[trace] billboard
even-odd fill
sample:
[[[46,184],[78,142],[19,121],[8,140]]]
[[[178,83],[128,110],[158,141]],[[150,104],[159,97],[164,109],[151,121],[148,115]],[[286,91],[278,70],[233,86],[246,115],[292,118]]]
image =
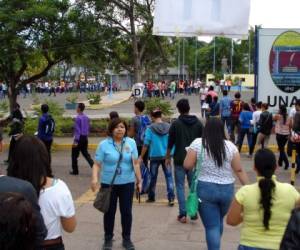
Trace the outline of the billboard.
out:
[[[245,39],[248,37],[248,33],[250,9],[250,0],[156,0],[155,3],[154,17],[153,34],[155,35],[168,36],[189,37],[202,36],[200,35],[222,36]]]
[[[257,97],[258,101],[267,102],[272,110],[278,109],[279,105],[285,105],[289,108],[295,104],[297,98],[300,98],[300,29],[259,29],[257,33],[258,44],[257,77]]]

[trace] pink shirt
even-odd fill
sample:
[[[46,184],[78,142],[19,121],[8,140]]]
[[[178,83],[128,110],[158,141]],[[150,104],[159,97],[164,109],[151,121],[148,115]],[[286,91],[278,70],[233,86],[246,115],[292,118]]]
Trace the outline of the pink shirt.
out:
[[[290,124],[291,120],[287,115],[286,122],[287,123],[283,124],[283,119],[282,115],[279,115],[279,114],[275,116],[276,121],[275,128],[275,132],[276,134],[285,135],[289,135],[290,133]]]
[[[219,95],[214,91],[208,91],[207,95],[210,95],[213,99],[216,95],[217,96]]]

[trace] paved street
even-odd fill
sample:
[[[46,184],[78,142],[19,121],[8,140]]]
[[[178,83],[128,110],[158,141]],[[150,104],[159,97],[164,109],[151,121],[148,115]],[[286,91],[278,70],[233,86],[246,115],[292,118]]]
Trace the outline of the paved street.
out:
[[[206,249],[204,229],[200,220],[186,224],[179,223],[176,219],[178,212],[178,204],[171,208],[167,206],[165,181],[161,170],[158,179],[156,194],[156,203],[152,204],[145,204],[146,197],[142,197],[141,205],[135,200],[133,208],[133,224],[132,237],[137,249],[145,250],[152,249],[159,250],[170,249],[179,250],[186,249],[193,250]],[[103,215],[93,208],[92,204],[95,194],[89,190],[91,171],[86,161],[81,157],[79,161],[80,176],[70,176],[68,173],[71,167],[71,150],[60,150],[53,152],[52,158],[52,167],[55,176],[65,181],[71,190],[76,206],[76,211],[78,223],[76,231],[72,234],[64,234],[65,245],[67,250],[99,250],[103,240],[103,228],[102,219]],[[133,100],[128,100],[114,106],[105,108],[99,111],[93,110],[87,110],[86,113],[91,116],[103,117],[107,117],[109,112],[114,110],[124,117],[131,117],[133,114]],[[222,242],[222,250],[232,250],[237,248],[240,229],[225,225],[224,235]],[[174,101],[171,101],[174,111],[176,111],[176,103],[179,98],[186,97],[190,100],[191,108],[191,112],[200,116],[199,100],[199,96],[188,96],[178,95]],[[115,231],[115,236],[114,249],[122,249],[121,244],[121,229],[119,212],[117,212]],[[255,182],[255,176],[252,170],[252,160],[242,154],[242,163],[247,171],[251,181]],[[289,182],[289,171],[278,169],[279,180]],[[72,144],[72,138],[55,138],[54,142],[58,144]],[[30,98],[19,98],[22,107],[26,109],[30,106],[32,102]],[[6,156],[7,152],[3,152],[0,156],[0,170],[5,173],[6,166],[2,164]],[[65,94],[60,94],[53,98],[62,105],[65,103]],[[244,100],[249,101],[254,92],[243,92]],[[90,144],[97,145],[102,138],[94,137],[90,139]],[[65,111],[69,115],[74,114],[74,111]],[[236,188],[240,187],[239,181],[236,181]],[[80,100],[84,99],[86,95],[82,94]],[[90,150],[91,155],[94,156],[94,150]],[[299,187],[300,180],[295,184]],[[9,142],[7,137],[4,142]],[[175,116],[179,115],[175,112]]]
[[[173,249],[178,250],[186,249],[193,250],[206,249],[204,229],[200,220],[192,223],[182,224],[176,221],[178,210],[177,204],[172,208],[168,207],[166,201],[166,194],[163,174],[160,170],[157,187],[157,202],[152,205],[143,202],[139,205],[135,200],[133,211],[133,224],[132,237],[137,249],[144,250],[154,249],[157,250]],[[71,191],[76,204],[76,209],[78,224],[76,231],[72,234],[65,234],[64,239],[67,250],[99,250],[102,243],[103,233],[102,215],[92,207],[92,202],[94,195],[89,189],[91,171],[84,159],[81,156],[79,162],[80,176],[71,176],[68,174],[71,164],[70,150],[54,152],[52,156],[53,161],[52,165],[55,176],[65,181],[69,187]],[[240,229],[225,225],[224,234],[222,244],[222,250],[235,250],[238,243]],[[117,212],[115,231],[115,238],[114,249],[121,249],[121,230],[119,212]],[[255,181],[255,176],[252,170],[252,160],[242,155],[242,163],[247,171],[251,181]],[[278,176],[280,181],[289,182],[289,172],[278,168]],[[0,155],[0,168],[4,173],[6,166],[2,164],[6,157],[7,151]],[[298,189],[300,186],[300,180],[296,182]],[[237,189],[240,185],[237,180],[236,187]],[[94,156],[94,151],[90,151],[91,155]]]
[[[92,117],[108,117],[109,112],[113,111],[117,111],[122,117],[131,117],[133,114],[133,106],[134,102],[133,99],[127,100],[130,96],[130,92],[126,91],[124,92],[118,92],[110,97],[103,93],[102,99],[105,103],[110,104],[117,103],[121,98],[124,102],[120,104],[115,105],[99,110],[86,110],[86,114]],[[174,112],[174,116],[177,116],[176,103],[181,98],[188,98],[190,102],[191,109],[191,113],[201,116],[199,99],[199,95],[193,95],[189,96],[180,94],[175,96],[175,100],[165,99],[170,101],[172,105]],[[66,99],[69,94],[57,94],[56,97],[52,96],[50,97],[46,94],[37,94],[37,95],[41,101],[48,98],[54,100],[62,106],[66,103]],[[32,96],[28,95],[25,99],[21,96],[18,97],[18,101],[20,104],[22,109],[28,110],[32,104]],[[242,92],[242,96],[243,100],[248,101],[254,96],[254,92],[250,90]],[[86,93],[80,93],[79,96],[79,101],[86,101]],[[72,110],[66,110],[64,115],[74,115],[76,111]],[[235,92],[231,90],[231,96],[233,96]]]

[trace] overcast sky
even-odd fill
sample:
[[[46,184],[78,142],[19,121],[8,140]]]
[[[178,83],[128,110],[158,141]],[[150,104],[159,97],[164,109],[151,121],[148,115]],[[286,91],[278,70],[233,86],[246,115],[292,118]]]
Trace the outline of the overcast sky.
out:
[[[264,28],[300,28],[300,0],[251,0],[250,25],[253,26],[261,24]]]
[[[251,0],[251,5],[249,25],[254,27],[256,25],[262,25],[263,28],[300,28],[300,0]],[[212,40],[212,37],[200,37],[197,39],[209,42]]]

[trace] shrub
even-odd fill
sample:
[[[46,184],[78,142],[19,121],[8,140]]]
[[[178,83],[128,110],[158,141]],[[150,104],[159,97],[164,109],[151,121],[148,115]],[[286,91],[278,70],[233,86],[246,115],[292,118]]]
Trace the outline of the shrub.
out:
[[[1,101],[0,104],[0,112],[5,113],[7,113],[8,112],[8,108],[9,104],[8,106],[8,101],[4,100],[5,101]]]
[[[91,104],[99,104],[101,100],[101,98],[100,93],[88,93],[86,96],[90,103]]]
[[[163,115],[167,116],[171,116],[173,114],[173,110],[170,102],[169,101],[165,101],[159,98],[151,98],[146,100],[145,103],[146,108],[145,109],[147,114],[150,114],[152,110],[153,110],[156,108],[160,108],[160,111],[161,109]]]
[[[79,98],[77,93],[73,93],[67,97],[66,100],[67,102],[72,103],[77,103],[78,99]]]

